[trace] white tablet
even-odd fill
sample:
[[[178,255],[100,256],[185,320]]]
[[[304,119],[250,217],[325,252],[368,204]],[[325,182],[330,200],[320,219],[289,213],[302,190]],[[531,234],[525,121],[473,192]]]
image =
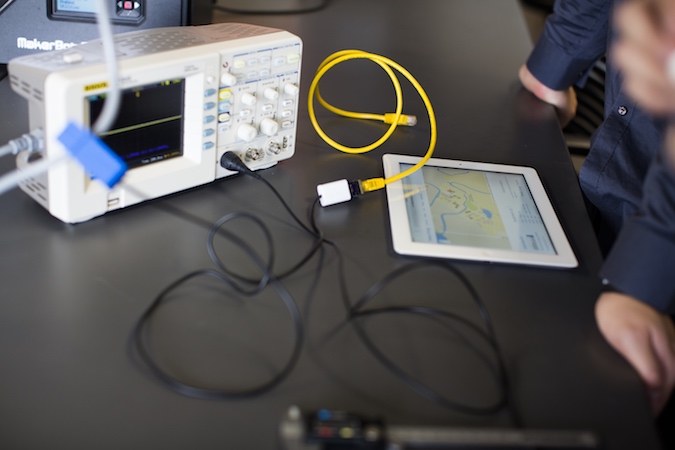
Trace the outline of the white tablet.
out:
[[[420,170],[400,180],[386,185],[394,251],[398,254],[567,268],[577,267],[578,263],[537,173],[533,168],[507,165],[431,158]],[[419,157],[388,154],[383,156],[385,178],[389,178],[411,167],[422,159]]]

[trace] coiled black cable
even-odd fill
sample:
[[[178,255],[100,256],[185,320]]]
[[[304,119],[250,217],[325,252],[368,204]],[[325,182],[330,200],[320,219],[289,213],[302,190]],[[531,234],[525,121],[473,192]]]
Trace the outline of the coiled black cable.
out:
[[[364,344],[377,360],[415,392],[439,405],[462,413],[476,415],[485,415],[497,413],[508,404],[509,384],[503,354],[498,344],[489,314],[479,295],[466,277],[457,269],[444,261],[430,260],[421,260],[398,268],[390,273],[383,279],[368,289],[354,305],[346,304],[348,319]],[[501,393],[499,398],[490,405],[484,406],[477,406],[465,404],[450,400],[443,396],[400,368],[377,347],[367,333],[356,319],[372,316],[392,313],[417,315],[436,318],[443,318],[461,323],[472,331],[480,338],[486,341],[496,356],[497,366],[498,382]],[[428,267],[436,267],[451,272],[462,284],[470,294],[478,310],[486,330],[482,329],[466,319],[453,313],[438,308],[423,306],[404,306],[363,309],[365,305],[393,281],[399,279],[412,271],[424,269]]]
[[[192,272],[173,283],[161,292],[140,318],[134,330],[133,338],[140,356],[157,376],[166,384],[177,392],[194,397],[225,399],[252,397],[268,391],[280,383],[291,373],[299,358],[304,340],[304,328],[301,315],[293,299],[280,281],[303,267],[324,244],[333,248],[338,258],[338,279],[341,295],[346,311],[345,323],[351,324],[366,347],[376,359],[405,384],[420,395],[441,406],[462,413],[476,415],[494,414],[506,407],[510,408],[516,426],[520,426],[520,420],[510,397],[510,386],[503,353],[499,345],[491,318],[480,296],[466,276],[449,262],[436,260],[420,260],[400,267],[372,286],[355,302],[351,301],[347,284],[343,257],[340,248],[333,242],[327,239],[316,223],[317,198],[310,207],[308,226],[296,215],[273,186],[257,173],[251,171],[233,152],[226,152],[220,162],[224,168],[250,176],[264,183],[274,194],[298,226],[314,240],[309,251],[292,267],[277,275],[273,273],[274,251],[271,233],[262,221],[249,213],[235,213],[222,217],[210,227],[207,239],[207,249],[211,259],[219,270],[207,269]],[[260,293],[268,286],[272,287],[284,303],[293,321],[295,336],[294,348],[283,369],[268,381],[259,386],[244,390],[219,390],[192,385],[170,375],[154,361],[144,335],[146,325],[168,294],[191,279],[204,276],[212,277],[224,283],[242,295],[254,296]],[[502,394],[495,402],[486,406],[466,405],[446,398],[403,370],[381,352],[361,325],[359,319],[384,314],[394,313],[446,319],[461,323],[489,345],[496,357],[498,384]],[[458,279],[470,295],[476,306],[484,326],[484,330],[461,316],[442,309],[423,306],[402,306],[364,309],[368,302],[394,280],[425,267],[434,267],[449,271]],[[262,273],[259,279],[247,278],[230,271],[218,256],[213,242],[217,234],[225,237],[247,254]],[[233,233],[223,230],[222,226],[235,219],[246,219],[252,221],[263,232],[268,247],[267,260],[263,259],[245,242]]]
[[[213,236],[227,223],[237,219],[249,220],[263,231],[269,250],[267,261],[263,260],[248,244],[232,235],[228,235],[234,244],[247,254],[263,275],[255,286],[251,288],[221,271],[210,269],[197,270],[187,274],[171,284],[160,293],[142,315],[135,326],[132,337],[134,343],[140,357],[161,381],[176,392],[193,397],[213,399],[232,399],[253,397],[268,391],[276,386],[290,374],[298,361],[304,342],[304,327],[300,312],[291,295],[272,272],[274,257],[272,236],[265,224],[256,217],[246,212],[239,212],[226,215],[215,223],[209,232],[208,247],[212,248]],[[197,385],[180,379],[170,374],[155,361],[146,338],[146,329],[150,320],[166,299],[168,295],[187,282],[198,277],[211,277],[225,284],[238,293],[247,296],[253,296],[260,293],[268,286],[272,287],[283,302],[292,320],[295,337],[293,349],[283,368],[269,380],[252,388],[236,390],[211,388]],[[225,268],[214,250],[211,258],[220,269]]]

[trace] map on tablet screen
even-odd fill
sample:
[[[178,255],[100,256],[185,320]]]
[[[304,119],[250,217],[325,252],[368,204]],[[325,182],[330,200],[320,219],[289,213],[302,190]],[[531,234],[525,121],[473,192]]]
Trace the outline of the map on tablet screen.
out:
[[[399,254],[559,267],[577,267],[577,261],[540,180],[534,168],[431,158],[423,168],[403,179],[387,185],[387,194],[394,250]],[[422,158],[402,155],[384,155],[385,177],[390,177],[411,167]]]

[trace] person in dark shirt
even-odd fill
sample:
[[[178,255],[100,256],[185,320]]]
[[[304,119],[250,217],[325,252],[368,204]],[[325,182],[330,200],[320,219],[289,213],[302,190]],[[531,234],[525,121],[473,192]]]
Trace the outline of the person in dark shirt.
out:
[[[604,121],[592,137],[590,151],[580,171],[579,179],[603,254],[608,252],[626,219],[637,212],[642,196],[641,186],[651,163],[661,147],[663,123],[636,106],[636,102],[621,91],[621,77],[609,58],[605,82],[605,108]],[[612,39],[611,15],[614,4],[619,0],[559,0],[554,5],[554,13],[548,18],[543,31],[527,61],[520,71],[520,77],[525,87],[539,97],[555,106],[563,126],[574,116],[577,104],[572,85],[583,86],[595,62],[606,54]]]
[[[675,87],[671,82],[654,85],[652,95],[662,100],[661,111],[634,86],[655,76],[654,72],[665,72],[662,51],[650,38],[656,35],[654,19],[666,17],[675,0],[558,0],[541,36],[519,75],[524,86],[540,98],[555,106],[562,125],[566,124],[576,113],[576,100],[572,85],[582,85],[597,58],[607,54],[607,67],[604,121],[592,137],[590,153],[581,168],[579,179],[603,254],[607,256],[600,273],[607,287],[596,303],[596,318],[600,330],[609,343],[631,363],[647,386],[653,412],[657,415],[666,405],[675,384],[675,328],[669,314],[675,313],[675,145],[669,154],[660,154],[667,121],[656,117],[655,113],[675,113],[675,104],[664,100],[675,99]],[[651,58],[651,65],[625,54],[639,51]],[[665,111],[662,104],[672,105],[671,110]],[[615,8],[617,13],[616,23],[612,20]]]
[[[636,369],[648,386],[654,411],[659,412],[668,400],[675,384],[675,329],[669,314],[675,314],[675,125],[670,124],[662,153],[656,156],[647,174],[643,187],[643,198],[636,214],[628,218],[602,268],[601,275],[612,290],[602,295],[596,305],[596,316],[600,329],[605,337]],[[626,2],[617,8],[614,20],[618,36],[610,55],[622,75],[624,91],[639,103],[642,108],[654,115],[667,117],[675,114],[675,71],[669,74],[669,63],[675,63],[675,0],[641,0]]]

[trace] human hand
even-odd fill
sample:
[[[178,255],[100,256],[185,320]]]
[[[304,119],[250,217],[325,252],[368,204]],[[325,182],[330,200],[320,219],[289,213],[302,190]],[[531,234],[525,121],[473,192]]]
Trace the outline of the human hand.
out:
[[[605,292],[599,298],[595,307],[596,320],[601,332],[605,338],[636,370],[647,387],[653,413],[658,415],[667,402],[675,384],[675,328],[670,318],[660,313],[648,305],[630,296],[615,292]]]
[[[524,87],[542,100],[554,106],[556,110],[560,124],[564,128],[573,119],[576,114],[577,106],[577,101],[576,94],[573,88],[571,87],[563,91],[554,90],[546,86],[534,77],[524,63],[519,70],[519,78]]]
[[[619,38],[613,47],[611,55],[616,65],[624,76],[623,90],[634,99],[646,110],[656,115],[666,115],[675,113],[675,73],[668,73],[675,68],[675,0],[637,0],[622,3],[615,12],[614,22]]]

